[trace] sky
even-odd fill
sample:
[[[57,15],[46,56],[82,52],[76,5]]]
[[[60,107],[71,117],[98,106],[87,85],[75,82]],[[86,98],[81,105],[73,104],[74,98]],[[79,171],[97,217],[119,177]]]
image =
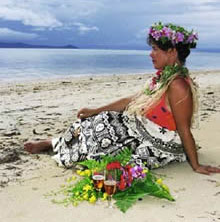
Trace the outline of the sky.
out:
[[[22,42],[31,44],[46,45],[62,45],[71,44],[83,48],[129,48],[140,49],[146,47],[146,36],[148,28],[155,22],[161,21],[165,23],[172,23],[180,25],[190,30],[192,29],[199,33],[199,37],[198,48],[220,48],[219,40],[220,32],[220,0],[183,0],[179,1],[169,0],[75,0],[2,0],[0,3],[0,42]]]

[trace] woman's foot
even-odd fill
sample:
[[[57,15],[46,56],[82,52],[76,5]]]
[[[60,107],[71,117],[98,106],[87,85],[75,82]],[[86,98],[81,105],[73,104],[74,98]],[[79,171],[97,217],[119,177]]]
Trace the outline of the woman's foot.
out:
[[[38,153],[42,151],[47,150],[51,148],[52,148],[52,143],[50,139],[47,140],[37,141],[26,142],[24,145],[24,149],[29,152],[33,154]]]

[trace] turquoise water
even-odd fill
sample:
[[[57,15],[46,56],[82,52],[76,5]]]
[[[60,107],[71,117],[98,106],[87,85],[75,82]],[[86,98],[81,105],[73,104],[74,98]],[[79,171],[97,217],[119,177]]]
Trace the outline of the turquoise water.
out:
[[[51,78],[87,75],[101,75],[124,74],[133,74],[150,72],[154,72],[154,70],[149,56],[150,50],[114,50],[70,49],[0,49],[0,80],[3,81],[26,80],[46,78]],[[202,70],[207,69],[211,70],[220,69],[220,53],[201,52],[195,51],[197,52],[192,52],[188,59],[187,65],[189,69],[198,70]]]

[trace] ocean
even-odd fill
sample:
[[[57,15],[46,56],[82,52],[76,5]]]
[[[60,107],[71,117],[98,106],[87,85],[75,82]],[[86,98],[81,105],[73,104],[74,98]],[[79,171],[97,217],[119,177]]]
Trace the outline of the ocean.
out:
[[[0,48],[0,82],[8,82],[50,78],[58,78],[74,76],[108,75],[119,74],[135,74],[150,73],[155,72],[149,55],[151,50],[112,50],[78,49],[8,49]],[[189,69],[194,70],[213,70],[220,69],[220,52],[206,52],[192,51],[186,62],[186,64]]]

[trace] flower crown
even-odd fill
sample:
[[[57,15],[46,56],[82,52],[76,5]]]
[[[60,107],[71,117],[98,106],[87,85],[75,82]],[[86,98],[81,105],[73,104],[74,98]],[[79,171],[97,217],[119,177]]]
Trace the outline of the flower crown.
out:
[[[198,40],[198,34],[192,30],[193,31],[188,31],[182,27],[181,26],[177,26],[170,23],[165,25],[161,22],[157,22],[159,23],[154,23],[150,28],[149,33],[148,33],[154,40],[158,41],[160,40],[164,45],[167,41],[171,41],[172,45],[174,46],[179,43],[185,44],[189,45],[189,48],[195,48],[196,46],[196,40]]]

